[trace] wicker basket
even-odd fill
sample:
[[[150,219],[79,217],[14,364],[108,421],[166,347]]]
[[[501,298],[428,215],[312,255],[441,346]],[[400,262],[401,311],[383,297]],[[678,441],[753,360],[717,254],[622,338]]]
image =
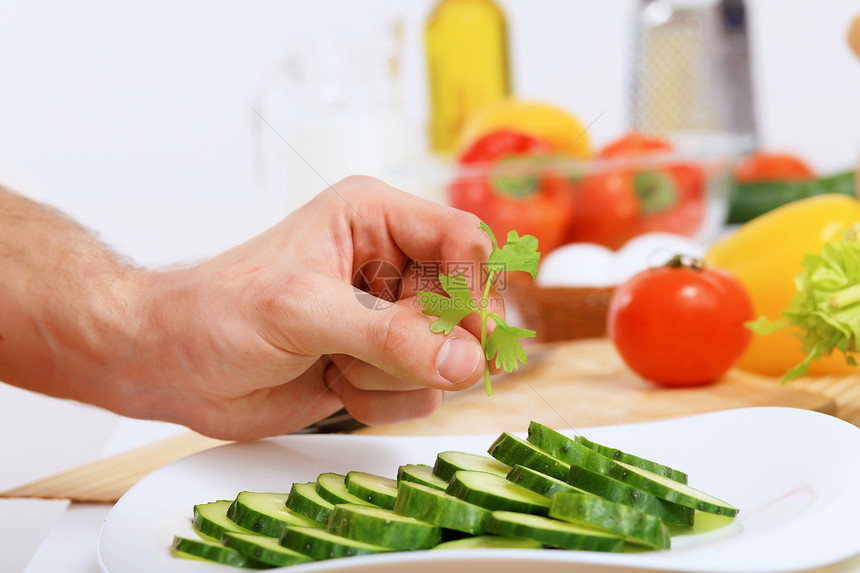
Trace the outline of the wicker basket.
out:
[[[513,303],[520,314],[524,327],[537,331],[536,342],[550,342],[586,338],[599,338],[607,335],[607,317],[610,300],[615,289],[614,287],[540,287],[529,277],[521,273],[508,273],[505,297]]]

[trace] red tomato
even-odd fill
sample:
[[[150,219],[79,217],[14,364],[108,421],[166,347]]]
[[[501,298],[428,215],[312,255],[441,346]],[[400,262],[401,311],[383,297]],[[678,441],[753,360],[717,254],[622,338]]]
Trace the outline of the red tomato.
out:
[[[542,252],[546,253],[563,244],[565,234],[572,220],[574,207],[574,193],[572,185],[568,180],[538,166],[533,173],[510,175],[494,175],[491,170],[458,176],[449,186],[448,192],[450,203],[453,207],[474,213],[490,226],[500,245],[504,243],[509,231],[516,230],[520,235],[529,234],[537,237]],[[555,151],[550,145],[529,135],[509,130],[502,130],[489,133],[475,141],[458,159],[463,166],[501,163],[510,159],[545,158]]]
[[[705,217],[705,175],[701,167],[692,163],[658,161],[654,166],[634,166],[621,163],[605,172],[586,175],[578,185],[573,220],[565,242],[592,242],[617,250],[632,238],[642,233],[660,231],[692,236],[700,229]],[[608,145],[597,154],[600,159],[638,159],[650,156],[667,155],[674,151],[672,144],[666,140],[632,131]]]
[[[807,181],[815,178],[815,173],[802,159],[790,154],[759,151],[752,153],[741,160],[736,167],[734,173],[735,180],[740,183],[779,181]]]
[[[640,203],[632,178],[623,172],[609,173],[586,176],[576,188],[573,220],[564,242],[586,242],[599,244],[616,250],[641,231],[637,228],[640,218]]]
[[[733,366],[747,347],[752,334],[743,324],[753,318],[753,308],[748,294],[740,282],[726,271],[703,268],[699,265],[682,265],[677,259],[664,266],[643,271],[618,288],[611,299],[608,318],[608,333],[624,362],[640,376],[661,386],[672,387],[698,386],[714,382]]]
[[[622,137],[612,142],[602,149],[598,154],[599,158],[633,157],[641,155],[647,155],[662,152],[672,152],[673,146],[669,141],[637,132],[629,132]]]

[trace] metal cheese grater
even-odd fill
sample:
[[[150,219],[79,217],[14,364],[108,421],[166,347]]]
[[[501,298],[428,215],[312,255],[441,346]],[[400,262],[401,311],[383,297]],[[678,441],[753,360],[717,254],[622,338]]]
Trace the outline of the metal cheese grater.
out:
[[[632,127],[643,132],[665,134],[705,134],[743,136],[750,146],[755,144],[756,128],[745,0],[641,0],[637,11],[631,89]]]

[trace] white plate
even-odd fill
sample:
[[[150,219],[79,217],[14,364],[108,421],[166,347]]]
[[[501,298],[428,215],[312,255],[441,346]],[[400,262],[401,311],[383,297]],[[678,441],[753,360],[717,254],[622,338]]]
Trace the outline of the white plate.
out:
[[[729,525],[706,532],[674,537],[672,549],[662,552],[615,554],[551,550],[488,550],[408,552],[349,558],[290,567],[290,573],[369,572],[451,573],[493,569],[494,573],[521,573],[530,569],[545,572],[608,571],[628,568],[708,572],[760,572],[800,570],[829,564],[860,553],[857,519],[860,508],[860,429],[831,416],[787,408],[747,408],[655,422],[579,430],[586,437],[687,471],[690,484],[736,505],[742,511]],[[193,535],[189,521],[194,504],[234,497],[239,491],[288,491],[292,482],[312,481],[321,472],[359,470],[395,477],[397,466],[408,463],[433,463],[437,452],[451,449],[483,454],[496,436],[388,437],[337,435],[298,435],[210,449],[163,467],[136,484],[116,505],[105,522],[100,538],[99,558],[106,573],[224,573],[224,566],[172,558],[169,547],[174,534]]]

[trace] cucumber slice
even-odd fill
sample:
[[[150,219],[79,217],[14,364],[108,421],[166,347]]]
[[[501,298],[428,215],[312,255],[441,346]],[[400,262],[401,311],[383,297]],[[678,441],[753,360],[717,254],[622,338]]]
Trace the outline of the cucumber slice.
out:
[[[227,547],[215,542],[199,539],[191,539],[178,536],[174,536],[171,548],[172,556],[177,557],[212,562],[237,567],[257,569],[269,567],[267,565],[252,559],[231,548]]]
[[[594,529],[579,526],[546,517],[503,511],[494,511],[488,523],[488,532],[505,536],[521,537],[534,540],[549,546],[563,549],[617,552],[623,550],[624,542],[622,537]]]
[[[508,480],[542,495],[548,498],[552,498],[555,493],[564,492],[573,492],[586,493],[585,491],[565,482],[530,468],[516,464],[507,476]]]
[[[299,514],[303,515],[323,524],[326,522],[334,506],[334,504],[320,496],[316,489],[317,485],[315,481],[305,483],[294,483],[288,496],[285,504],[287,508]]]
[[[321,524],[310,518],[285,507],[288,494],[278,493],[261,493],[245,491],[239,493],[227,512],[227,517],[236,524],[240,526],[260,534],[272,537],[279,537],[284,527],[289,525],[323,527]]]
[[[222,538],[222,544],[226,547],[234,549],[243,555],[264,564],[277,567],[293,565],[313,561],[310,557],[282,546],[278,539],[254,534],[246,534],[230,532],[226,532]]]
[[[576,465],[603,474],[607,473],[612,460],[603,455],[548,427],[536,422],[531,422],[528,429],[527,441],[555,458],[572,466]]]
[[[496,459],[510,466],[521,465],[537,471],[560,480],[565,480],[570,469],[570,465],[556,458],[532,444],[507,432],[503,432],[489,448],[488,453]]]
[[[423,464],[408,464],[399,467],[398,472],[397,479],[399,483],[406,482],[417,483],[443,491],[447,488],[448,481],[444,480],[433,474],[433,467]]]
[[[325,500],[335,505],[343,503],[361,505],[373,505],[368,502],[350,493],[347,488],[345,482],[345,475],[330,472],[319,474],[316,484],[316,491]]]
[[[441,531],[438,526],[406,516],[382,508],[349,504],[336,505],[326,525],[326,530],[330,533],[358,541],[403,550],[429,549],[441,541]]]
[[[507,465],[493,458],[481,455],[450,451],[438,453],[433,470],[434,475],[449,483],[456,471],[479,471],[505,477],[511,468]]]
[[[323,529],[291,526],[285,529],[280,539],[280,544],[294,551],[304,554],[314,560],[322,560],[395,551],[391,548],[362,542],[335,535]]]
[[[623,462],[613,461],[608,472],[608,476],[648,492],[662,499],[701,511],[718,515],[733,517],[739,512],[737,508],[726,502],[699,490],[640,468],[636,468]]]
[[[657,497],[652,494],[631,485],[586,469],[573,466],[568,477],[568,482],[574,486],[602,498],[618,503],[624,504],[646,513],[656,516],[669,525],[692,526],[694,522],[695,510]]]
[[[364,472],[351,471],[346,474],[345,482],[348,492],[356,496],[373,505],[387,509],[393,509],[397,495],[397,483],[395,480]]]
[[[498,475],[477,471],[458,471],[453,476],[447,489],[447,493],[468,502],[493,511],[500,510],[547,515],[550,504],[550,499],[512,482]]]
[[[657,474],[662,475],[680,483],[686,484],[688,481],[688,476],[683,472],[662,464],[624,452],[620,450],[593,442],[581,436],[575,436],[575,441],[609,458],[626,463],[635,467],[642,468]]]
[[[484,508],[467,502],[445,492],[417,483],[401,482],[394,510],[397,513],[430,523],[441,527],[475,535],[483,532],[491,512]]]
[[[516,537],[493,535],[485,535],[471,537],[445,542],[436,546],[431,550],[464,549],[490,549],[497,548],[520,549],[540,549],[544,546],[538,541],[530,539]]]
[[[225,532],[230,531],[246,533],[254,533],[254,532],[238,525],[227,517],[227,512],[232,502],[229,500],[219,500],[217,501],[193,506],[192,526],[195,531],[202,539],[216,543],[220,543],[220,539]]]
[[[548,516],[578,525],[590,526],[618,534],[631,541],[657,549],[667,549],[670,545],[670,534],[668,528],[658,517],[644,513],[625,505],[602,499],[589,494],[571,493],[562,493],[554,495]]]

